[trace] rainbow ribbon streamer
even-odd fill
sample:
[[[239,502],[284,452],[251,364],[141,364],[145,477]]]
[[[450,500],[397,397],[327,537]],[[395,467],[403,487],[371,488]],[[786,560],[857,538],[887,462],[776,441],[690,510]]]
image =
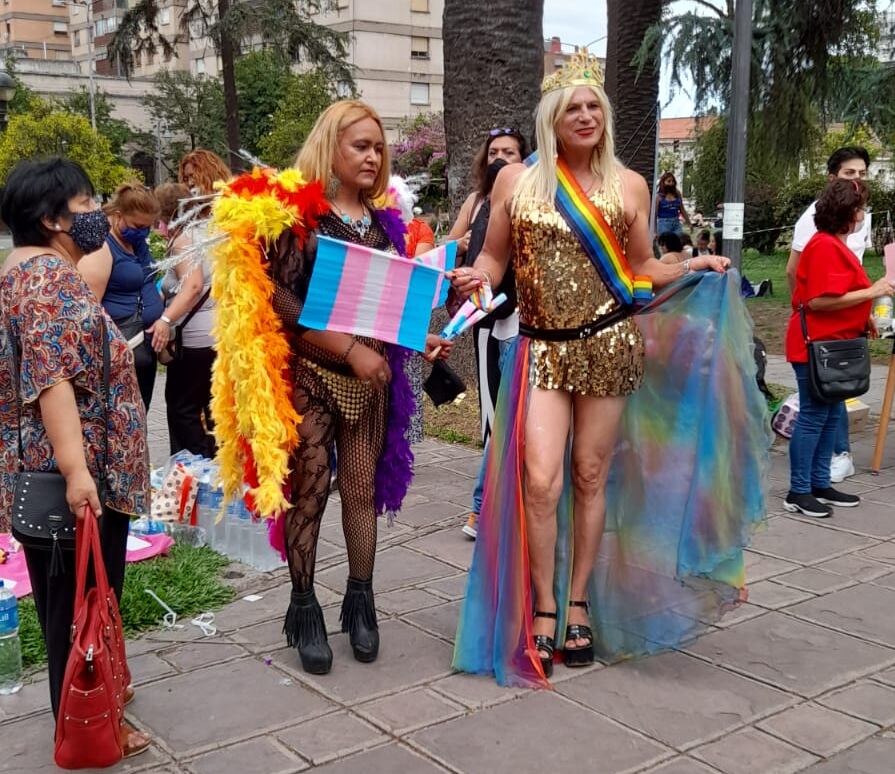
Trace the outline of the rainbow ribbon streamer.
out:
[[[441,338],[450,340],[455,338],[482,320],[507,301],[507,297],[503,292],[494,297],[491,287],[486,284],[472,293],[441,332]]]
[[[438,268],[366,247],[319,236],[317,254],[304,306],[298,321],[300,325],[313,329],[334,331],[369,337],[424,352],[434,299],[437,299],[443,272]]]

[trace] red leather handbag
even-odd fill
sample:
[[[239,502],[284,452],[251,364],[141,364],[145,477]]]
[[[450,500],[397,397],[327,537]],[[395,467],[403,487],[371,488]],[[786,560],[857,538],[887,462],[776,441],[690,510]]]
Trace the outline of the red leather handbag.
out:
[[[123,698],[128,672],[124,654],[124,640],[116,597],[109,585],[101,552],[97,520],[88,507],[85,518],[78,521],[76,532],[76,586],[71,648],[65,672],[57,721],[54,759],[58,767],[70,769],[107,767],[122,759],[120,735],[123,716]],[[95,586],[86,592],[88,570],[92,563]]]

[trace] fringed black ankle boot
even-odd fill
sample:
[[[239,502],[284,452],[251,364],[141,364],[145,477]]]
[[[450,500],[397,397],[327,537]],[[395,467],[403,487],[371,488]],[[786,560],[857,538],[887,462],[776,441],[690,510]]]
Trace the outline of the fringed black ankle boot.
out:
[[[310,674],[326,674],[330,672],[332,664],[332,652],[328,643],[323,614],[313,589],[305,592],[292,591],[284,625],[287,642],[290,647],[296,647],[299,653],[303,669]]]
[[[374,661],[378,657],[379,643],[379,635],[371,580],[359,580],[349,577],[340,617],[343,632],[348,632],[354,655],[358,661],[366,663]]]

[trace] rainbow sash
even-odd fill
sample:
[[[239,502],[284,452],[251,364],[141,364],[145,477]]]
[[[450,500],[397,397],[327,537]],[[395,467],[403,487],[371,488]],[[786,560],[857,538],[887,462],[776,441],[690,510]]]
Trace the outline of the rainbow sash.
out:
[[[555,202],[555,206],[577,238],[609,291],[620,305],[637,307],[647,304],[652,298],[652,280],[648,277],[634,275],[619,242],[600,210],[586,195],[562,158],[557,158],[557,175],[558,187]]]

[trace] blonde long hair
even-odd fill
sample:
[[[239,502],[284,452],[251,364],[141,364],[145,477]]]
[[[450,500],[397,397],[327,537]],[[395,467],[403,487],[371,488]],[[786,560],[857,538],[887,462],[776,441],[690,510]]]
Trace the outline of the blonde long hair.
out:
[[[360,100],[342,100],[333,104],[320,115],[298,155],[294,165],[307,180],[320,180],[325,190],[329,192],[333,174],[333,164],[338,148],[339,141],[344,131],[357,122],[369,118],[376,122],[382,134],[383,142],[382,163],[373,185],[366,195],[369,200],[377,199],[385,193],[388,187],[390,172],[390,155],[381,118],[373,108]]]
[[[556,133],[556,126],[570,104],[576,85],[549,92],[542,97],[536,112],[536,135],[539,160],[521,175],[514,194],[514,203],[524,199],[547,203],[553,203],[557,192],[556,161],[559,150]],[[594,150],[591,162],[592,172],[601,176],[603,188],[610,195],[620,194],[622,163],[616,158],[613,125],[613,112],[607,96],[602,88],[588,86],[600,103],[604,118],[604,131],[600,141]]]

